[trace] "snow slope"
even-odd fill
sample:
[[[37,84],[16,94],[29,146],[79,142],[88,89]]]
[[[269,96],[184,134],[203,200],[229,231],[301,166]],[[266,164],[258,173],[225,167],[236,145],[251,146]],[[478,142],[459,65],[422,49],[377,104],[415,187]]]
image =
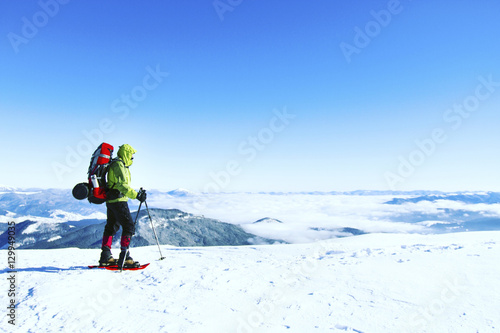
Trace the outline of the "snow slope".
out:
[[[500,332],[500,231],[430,235],[408,234],[372,234],[305,244],[263,246],[183,248],[161,246],[165,260],[159,261],[158,247],[133,248],[133,258],[152,264],[144,271],[123,273],[86,269],[86,264],[91,264],[98,258],[99,250],[64,249],[60,250],[18,250],[17,286],[18,290],[17,326],[8,325],[6,316],[2,315],[1,331],[12,332],[336,332]],[[9,274],[4,268],[0,275],[4,291],[0,292],[0,303],[4,312],[8,304],[6,279]],[[6,251],[0,251],[0,256],[6,260]]]

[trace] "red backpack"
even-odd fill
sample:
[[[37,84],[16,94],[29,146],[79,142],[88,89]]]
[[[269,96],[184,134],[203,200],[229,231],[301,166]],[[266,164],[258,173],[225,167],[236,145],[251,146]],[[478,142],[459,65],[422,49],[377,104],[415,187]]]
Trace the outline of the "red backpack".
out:
[[[101,204],[106,201],[106,194],[108,190],[106,176],[110,162],[111,162],[114,149],[113,146],[107,143],[102,143],[94,152],[91,158],[88,170],[88,183],[80,183],[75,186],[73,190],[73,196],[79,200],[88,199],[90,203]]]

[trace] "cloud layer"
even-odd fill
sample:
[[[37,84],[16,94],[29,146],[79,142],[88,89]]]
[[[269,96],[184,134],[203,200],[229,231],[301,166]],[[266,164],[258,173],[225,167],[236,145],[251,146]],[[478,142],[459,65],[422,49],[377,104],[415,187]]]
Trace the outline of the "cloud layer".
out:
[[[460,211],[464,214],[475,214],[480,217],[500,217],[500,204],[467,204],[463,202],[446,200],[407,202],[396,205],[386,203],[395,198],[394,195],[365,196],[349,195],[281,194],[219,193],[217,194],[190,194],[180,197],[164,194],[159,194],[151,197],[151,205],[161,208],[175,208],[232,223],[243,225],[247,231],[264,237],[281,239],[294,243],[308,242],[335,237],[339,232],[335,229],[346,228],[355,228],[371,233],[380,232],[403,233],[429,233],[434,231],[428,227],[439,223],[443,224],[457,222],[452,212]],[[270,223],[252,224],[256,221],[266,217],[277,219],[284,223]],[[399,199],[410,196],[398,196]]]

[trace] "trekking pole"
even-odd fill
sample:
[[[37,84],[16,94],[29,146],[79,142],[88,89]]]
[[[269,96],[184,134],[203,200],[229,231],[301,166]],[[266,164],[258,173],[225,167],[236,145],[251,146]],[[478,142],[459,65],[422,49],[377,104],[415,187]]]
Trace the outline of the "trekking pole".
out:
[[[144,201],[148,214],[151,224],[156,240],[159,249],[160,255],[160,259],[158,260],[162,260],[166,258],[162,256],[161,250],[159,242],[154,226],[153,221],[150,214],[148,206],[146,201]]]
[[[142,203],[141,201],[137,212],[136,218],[134,224],[135,226],[137,223],[139,214],[141,209]]]
[[[127,248],[124,256],[123,261],[120,267],[119,266],[120,270],[120,274],[122,272],[125,264],[125,261],[128,255],[129,249]]]

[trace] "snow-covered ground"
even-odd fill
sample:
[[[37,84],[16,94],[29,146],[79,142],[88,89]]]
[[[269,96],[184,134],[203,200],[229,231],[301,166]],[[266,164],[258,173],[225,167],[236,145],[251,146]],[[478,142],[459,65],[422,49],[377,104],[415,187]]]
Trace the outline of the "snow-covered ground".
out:
[[[11,326],[5,313],[9,303],[7,278],[12,274],[6,269],[1,271],[0,305],[4,309],[0,330],[12,332],[311,332],[500,332],[500,231],[431,235],[409,234],[372,234],[305,244],[264,246],[187,248],[161,247],[165,260],[159,261],[158,247],[133,248],[131,253],[135,259],[152,264],[143,271],[118,273],[104,270],[88,270],[85,265],[94,263],[99,255],[99,250],[63,249],[59,250],[17,250],[16,326]],[[0,251],[0,257],[7,261],[7,251]]]

